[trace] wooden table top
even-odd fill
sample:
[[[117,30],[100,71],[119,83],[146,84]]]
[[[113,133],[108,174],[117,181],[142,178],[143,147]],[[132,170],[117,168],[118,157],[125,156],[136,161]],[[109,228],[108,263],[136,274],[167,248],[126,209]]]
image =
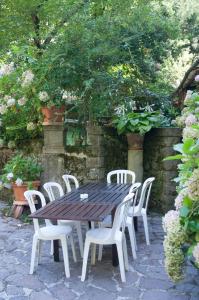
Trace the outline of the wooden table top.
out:
[[[67,220],[90,221],[94,221],[99,222],[103,221],[106,216],[112,213],[112,212],[128,193],[131,186],[131,184],[118,184],[96,183],[87,183],[56,200],[52,202],[47,204],[45,207],[41,208],[34,213],[29,216],[32,218],[44,219],[59,220]],[[83,200],[80,199],[80,194],[84,193],[88,193],[88,198]]]

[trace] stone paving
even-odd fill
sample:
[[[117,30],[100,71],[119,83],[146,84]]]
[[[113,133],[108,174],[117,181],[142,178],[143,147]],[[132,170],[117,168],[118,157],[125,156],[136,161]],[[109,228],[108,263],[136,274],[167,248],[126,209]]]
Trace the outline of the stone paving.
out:
[[[163,261],[163,250],[162,245],[163,237],[163,233],[161,225],[161,217],[156,215],[150,216],[149,222],[151,242],[151,246],[146,246],[144,238],[142,222],[139,222],[139,229],[137,234],[138,246],[138,255],[137,260],[133,261],[129,250],[130,271],[126,273],[127,280],[125,284],[121,283],[119,269],[111,266],[111,250],[109,247],[104,249],[102,262],[97,262],[95,266],[89,266],[89,272],[87,280],[83,284],[80,280],[82,261],[79,255],[78,244],[76,243],[78,262],[74,263],[70,252],[70,261],[71,279],[66,279],[64,275],[64,270],[63,261],[58,262],[54,262],[50,254],[50,243],[46,242],[42,252],[41,264],[33,275],[29,275],[29,268],[33,230],[33,225],[28,224],[24,224],[14,219],[3,217],[0,212],[0,299],[17,300],[23,300],[27,299],[34,300],[92,300],[129,300],[199,300],[199,273],[191,266],[187,266],[186,275],[186,280],[177,284],[172,283],[168,278],[164,270]],[[4,202],[0,202],[1,208]]]

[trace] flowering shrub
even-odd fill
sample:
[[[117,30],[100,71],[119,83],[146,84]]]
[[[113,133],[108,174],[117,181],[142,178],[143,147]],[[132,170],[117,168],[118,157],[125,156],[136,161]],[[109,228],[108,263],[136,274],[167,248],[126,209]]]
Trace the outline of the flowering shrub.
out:
[[[175,281],[180,280],[183,276],[183,266],[186,258],[190,259],[195,266],[199,268],[199,124],[199,94],[196,92],[192,92],[188,91],[185,101],[185,107],[182,112],[182,115],[176,119],[176,123],[183,128],[183,140],[182,144],[175,145],[173,149],[181,153],[167,158],[168,160],[175,159],[181,160],[181,162],[178,166],[179,171],[179,175],[175,180],[178,184],[177,190],[178,194],[177,198],[175,200],[175,206],[176,210],[168,211],[163,220],[163,227],[166,235],[164,240],[165,262],[165,266],[169,276]],[[197,75],[195,79],[199,82],[199,75]]]
[[[40,175],[42,169],[40,165],[34,157],[26,157],[21,154],[18,154],[10,159],[6,164],[3,169],[3,175],[1,176],[0,187],[3,187],[6,183],[6,186],[8,186],[7,184],[15,183],[16,185],[20,186],[25,182],[31,182],[35,180],[39,179]]]

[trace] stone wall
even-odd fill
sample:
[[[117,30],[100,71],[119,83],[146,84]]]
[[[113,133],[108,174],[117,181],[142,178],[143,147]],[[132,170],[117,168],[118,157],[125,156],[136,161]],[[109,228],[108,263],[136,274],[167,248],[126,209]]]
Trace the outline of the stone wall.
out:
[[[174,200],[176,196],[176,185],[174,181],[171,180],[177,177],[177,165],[178,161],[162,161],[166,157],[175,154],[175,152],[173,149],[173,145],[179,143],[181,139],[181,129],[177,128],[161,128],[152,130],[145,136],[144,145],[144,178],[154,176],[156,179],[153,185],[151,197],[150,202],[150,208],[153,210],[164,213],[173,207]]]
[[[79,140],[71,145],[66,145],[66,131],[62,125],[54,125],[44,126],[44,141],[43,150],[41,141],[33,142],[32,151],[29,146],[28,153],[32,152],[38,156],[41,160],[44,171],[41,177],[42,184],[48,181],[54,181],[58,182],[65,188],[62,178],[62,174],[74,174],[82,184],[88,181],[102,181],[106,180],[106,174],[113,169],[127,169],[128,148],[125,136],[118,136],[116,130],[112,128],[96,126],[90,124],[85,127],[85,136],[80,144]],[[164,212],[172,208],[176,194],[176,187],[172,179],[177,176],[177,162],[173,161],[162,161],[166,156],[174,154],[173,145],[180,142],[181,136],[181,130],[177,128],[164,128],[160,129],[153,129],[150,133],[146,134],[144,144],[144,178],[155,176],[156,179],[153,185],[152,192],[152,196],[150,200],[150,209],[160,212]],[[13,153],[10,149],[0,149],[0,171],[8,159]],[[0,199],[11,199],[11,193],[7,190],[0,192]]]
[[[72,174],[77,177],[80,183],[84,183],[90,181],[104,181],[107,173],[111,170],[118,168],[127,168],[127,144],[122,138],[118,137],[117,133],[113,128],[96,126],[95,125],[87,124],[85,132],[86,132],[85,141],[81,144],[77,143],[69,146],[64,143],[67,132],[63,131],[63,127],[51,125],[44,127],[44,143],[42,159],[44,170],[42,177],[42,183],[51,180],[57,181],[64,187],[63,181],[61,177],[62,174]]]

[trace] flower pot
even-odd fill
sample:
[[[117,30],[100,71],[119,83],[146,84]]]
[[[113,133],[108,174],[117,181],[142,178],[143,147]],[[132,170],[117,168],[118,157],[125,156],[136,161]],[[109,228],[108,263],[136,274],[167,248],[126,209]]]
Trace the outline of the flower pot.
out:
[[[127,134],[128,148],[130,150],[143,150],[143,146],[144,136],[141,135],[136,133],[129,133]]]
[[[44,117],[43,125],[50,125],[63,124],[64,119],[65,107],[63,104],[60,108],[55,107],[57,106],[46,107],[42,107],[41,110]]]
[[[28,190],[28,185],[29,184],[25,183],[19,186],[14,183],[13,182],[12,187],[15,199],[13,203],[13,207],[12,211],[14,215],[15,218],[19,218],[21,215],[23,211],[24,206],[28,206],[28,203],[26,199],[25,200],[24,192]],[[37,190],[40,185],[40,181],[33,181],[32,184],[32,189],[33,189]]]

